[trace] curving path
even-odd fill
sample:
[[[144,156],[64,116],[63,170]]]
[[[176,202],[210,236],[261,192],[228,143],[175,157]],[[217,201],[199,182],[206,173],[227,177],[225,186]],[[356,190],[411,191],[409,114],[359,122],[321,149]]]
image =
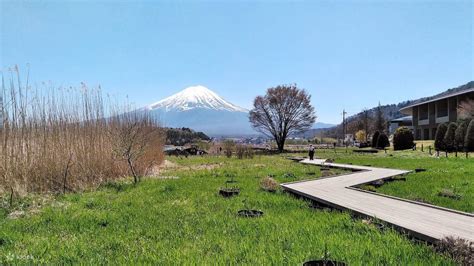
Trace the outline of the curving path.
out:
[[[474,215],[458,211],[384,195],[364,191],[354,188],[354,186],[410,173],[411,171],[331,163],[326,163],[325,160],[317,159],[312,161],[305,159],[302,163],[358,171],[349,174],[307,181],[302,181],[282,184],[282,189],[343,210],[347,210],[382,220],[425,241],[434,242],[448,236],[460,237],[474,242]]]

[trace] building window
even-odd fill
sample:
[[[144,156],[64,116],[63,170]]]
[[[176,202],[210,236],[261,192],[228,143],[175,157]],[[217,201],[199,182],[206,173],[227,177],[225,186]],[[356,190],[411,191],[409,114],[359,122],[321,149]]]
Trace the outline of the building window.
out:
[[[448,99],[444,99],[437,102],[436,111],[437,109],[437,117],[443,117],[448,116]]]
[[[424,104],[419,107],[419,120],[425,120],[429,118],[428,104]]]
[[[428,140],[429,138],[429,130],[427,127],[425,130],[424,128],[423,135],[423,140]]]

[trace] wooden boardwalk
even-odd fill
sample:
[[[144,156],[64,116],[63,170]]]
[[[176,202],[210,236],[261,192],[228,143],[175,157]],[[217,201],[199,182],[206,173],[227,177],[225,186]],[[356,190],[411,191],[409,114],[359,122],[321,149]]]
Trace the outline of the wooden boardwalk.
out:
[[[316,159],[312,161],[308,160],[300,161],[303,163],[358,171],[349,174],[307,181],[295,182],[282,184],[283,189],[310,199],[344,210],[349,210],[356,213],[382,220],[398,229],[411,234],[425,241],[434,242],[448,236],[460,237],[474,242],[474,215],[431,205],[363,191],[353,188],[354,186],[409,173],[411,171],[331,163],[325,163],[325,160]]]

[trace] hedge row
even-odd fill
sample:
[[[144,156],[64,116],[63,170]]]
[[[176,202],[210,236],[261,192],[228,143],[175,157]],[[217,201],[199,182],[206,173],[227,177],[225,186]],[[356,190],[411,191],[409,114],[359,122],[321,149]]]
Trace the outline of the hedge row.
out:
[[[474,119],[469,121],[461,121],[457,123],[453,122],[449,123],[443,123],[438,126],[435,138],[435,149],[443,151],[452,151],[456,150],[461,151],[474,151]]]

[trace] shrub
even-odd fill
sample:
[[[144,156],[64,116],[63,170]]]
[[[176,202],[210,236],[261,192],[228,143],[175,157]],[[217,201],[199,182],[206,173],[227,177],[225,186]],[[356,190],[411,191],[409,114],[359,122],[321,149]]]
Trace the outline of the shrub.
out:
[[[226,140],[225,142],[224,140],[224,152],[227,158],[228,156],[228,158],[232,157],[232,154],[235,147],[235,145],[234,141],[230,140]]]
[[[454,260],[461,265],[474,265],[474,243],[469,241],[465,239],[452,237],[446,237],[437,243],[436,247],[436,251],[449,255]]]
[[[471,120],[467,128],[467,130],[464,143],[466,151],[474,151],[474,119],[472,120]]]
[[[249,159],[253,159],[254,157],[254,151],[251,146],[246,146],[244,154],[244,157]]]
[[[446,123],[442,123],[440,124],[439,124],[436,132],[435,141],[435,149],[438,150],[445,150],[446,148],[445,141],[444,143],[444,138],[446,134],[447,130],[447,125]]]
[[[245,150],[245,146],[240,144],[239,144],[237,145],[236,146],[236,154],[238,159],[243,159],[244,157]]]
[[[405,127],[399,127],[394,134],[393,141],[394,150],[402,150],[409,149],[413,148],[414,144],[414,139],[413,134],[409,128]]]
[[[239,144],[240,145],[236,145],[236,154],[238,159],[248,158],[251,159],[254,157],[254,153],[253,150],[250,146]]]
[[[453,151],[456,148],[455,143],[455,133],[457,128],[457,124],[453,122],[449,124],[443,140],[445,147],[445,149],[449,151]]]
[[[377,146],[378,140],[380,133],[379,131],[375,131],[375,133],[373,134],[371,146],[373,148],[379,147]]]
[[[159,165],[161,161],[162,151],[155,148],[160,146],[163,141],[162,136],[164,135],[160,129],[156,126],[157,124],[152,117],[146,114],[141,114],[134,112],[123,113],[110,119],[111,133],[109,137],[113,142],[113,158],[118,161],[122,161],[126,165],[130,173],[134,179],[134,183],[138,182],[140,178],[150,173],[151,169],[155,166]]]
[[[455,132],[455,144],[461,151],[464,147],[464,143],[468,125],[468,122],[466,121],[461,121]]]
[[[278,188],[279,187],[279,183],[274,179],[270,177],[264,177],[260,182],[260,186],[263,190],[271,192],[275,192]]]
[[[385,133],[381,133],[378,137],[376,148],[384,149],[385,148],[391,145],[390,144],[388,137]]]

